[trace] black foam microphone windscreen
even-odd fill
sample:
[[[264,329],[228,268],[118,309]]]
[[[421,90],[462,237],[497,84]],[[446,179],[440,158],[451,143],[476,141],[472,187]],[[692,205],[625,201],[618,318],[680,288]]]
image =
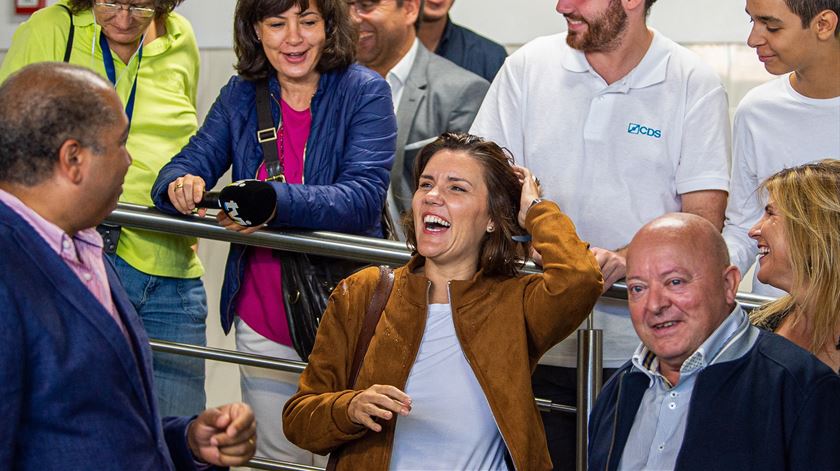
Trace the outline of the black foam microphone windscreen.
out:
[[[219,192],[206,192],[201,201],[195,205],[202,208],[222,209],[235,223],[248,227],[259,226],[268,222],[274,213],[276,206],[276,194],[272,186],[267,182],[256,180],[240,180],[227,185]]]

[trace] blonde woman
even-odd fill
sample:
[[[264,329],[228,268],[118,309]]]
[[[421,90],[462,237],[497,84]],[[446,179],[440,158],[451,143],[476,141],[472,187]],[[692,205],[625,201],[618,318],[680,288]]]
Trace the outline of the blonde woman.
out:
[[[835,371],[840,371],[840,160],[828,159],[783,170],[769,177],[761,186],[769,193],[764,216],[750,231],[750,236],[757,242],[759,250],[758,280],[790,293],[753,312],[752,319],[755,324],[773,331],[810,351]]]

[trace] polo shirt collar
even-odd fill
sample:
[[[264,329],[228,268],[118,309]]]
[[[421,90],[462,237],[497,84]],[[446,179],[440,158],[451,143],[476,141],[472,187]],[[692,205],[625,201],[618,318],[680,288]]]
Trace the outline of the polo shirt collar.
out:
[[[625,90],[643,88],[657,84],[665,80],[667,73],[667,67],[671,54],[671,50],[666,39],[655,30],[651,29],[653,36],[650,46],[638,65],[622,79],[610,86],[622,85]],[[580,73],[589,72],[597,76],[597,72],[591,67],[582,51],[566,46],[570,52],[562,58],[562,65],[567,71]]]

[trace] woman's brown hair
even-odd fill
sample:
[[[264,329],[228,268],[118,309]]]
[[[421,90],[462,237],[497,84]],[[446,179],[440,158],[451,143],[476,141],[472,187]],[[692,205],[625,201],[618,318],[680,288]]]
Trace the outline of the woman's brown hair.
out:
[[[309,8],[310,1],[314,1],[325,23],[326,42],[316,69],[320,74],[335,69],[346,68],[355,61],[355,53],[357,34],[356,28],[353,26],[346,2],[342,0],[238,0],[235,11],[234,26],[234,48],[237,58],[236,69],[240,76],[248,80],[256,80],[265,78],[276,72],[264,52],[262,45],[256,35],[255,25],[266,18],[277,16],[297,5],[303,11]]]
[[[761,186],[775,203],[776,207],[784,217],[783,224],[793,274],[792,292],[804,292],[804,298],[795,300],[790,293],[750,313],[754,323],[762,323],[775,316],[793,312],[798,308],[809,311],[812,330],[811,335],[810,350],[815,355],[825,348],[834,348],[837,340],[834,336],[840,322],[840,160],[827,159],[785,169],[767,178]]]
[[[482,167],[486,186],[488,190],[488,211],[495,227],[493,232],[486,233],[482,240],[479,258],[479,268],[488,276],[515,276],[523,264],[527,253],[527,244],[513,240],[513,236],[526,234],[525,230],[518,225],[517,218],[519,210],[522,185],[513,169],[513,156],[495,143],[464,133],[447,132],[438,137],[435,141],[425,146],[418,154],[415,160],[413,176],[414,187],[418,185],[420,176],[431,158],[439,152],[445,150],[464,153],[475,159]],[[416,252],[417,242],[412,210],[409,210],[402,222],[409,247]]]

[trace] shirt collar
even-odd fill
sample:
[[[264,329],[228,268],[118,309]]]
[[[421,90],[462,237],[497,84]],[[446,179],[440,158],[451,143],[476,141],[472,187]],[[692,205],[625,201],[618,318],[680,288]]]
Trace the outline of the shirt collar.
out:
[[[68,254],[70,259],[76,259],[76,250],[68,250],[75,240],[100,248],[104,245],[96,230],[92,228],[79,231],[76,236],[72,237],[55,224],[43,217],[12,194],[0,189],[0,202],[4,203],[30,225],[55,253],[63,257]]]
[[[748,317],[739,304],[734,309],[710,336],[683,363],[680,369],[680,376],[696,374],[711,365],[717,363],[719,358],[749,329],[750,325]],[[659,371],[659,363],[656,355],[642,343],[638,346],[631,359],[634,368],[649,376],[651,386],[657,377],[664,379]]]
[[[393,80],[396,80],[399,85],[402,86],[406,83],[410,72],[416,58],[419,45],[419,41],[416,37],[410,49],[403,57],[386,75],[386,77],[389,83],[394,83]]]
[[[617,91],[625,93],[630,89],[652,86],[665,80],[667,73],[667,67],[671,54],[671,50],[666,39],[655,30],[651,29],[653,36],[650,47],[636,67],[620,80],[609,87],[617,87]],[[562,65],[567,71],[580,73],[587,72],[600,77],[588,62],[583,52],[567,46],[569,53],[563,56]]]

